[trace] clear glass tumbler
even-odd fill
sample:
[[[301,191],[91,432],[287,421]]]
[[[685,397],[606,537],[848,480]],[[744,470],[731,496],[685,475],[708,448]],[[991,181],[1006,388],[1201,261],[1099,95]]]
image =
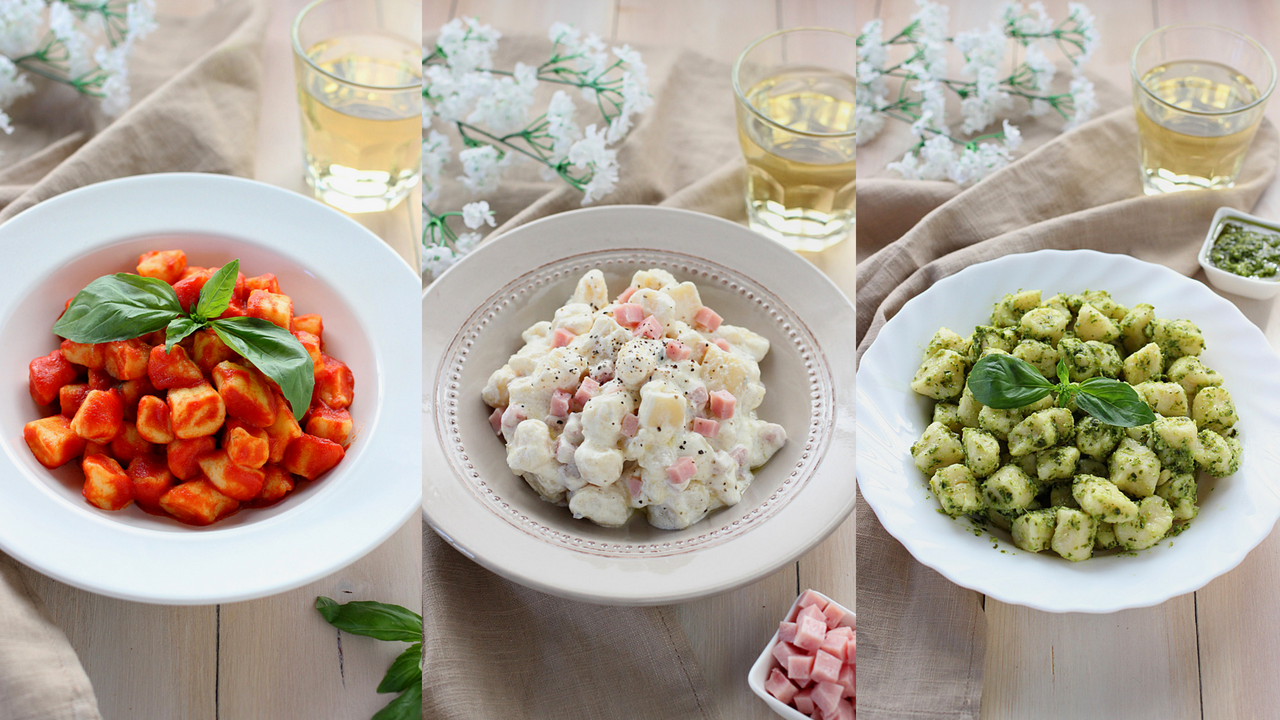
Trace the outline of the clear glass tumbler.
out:
[[[319,199],[348,213],[381,212],[401,202],[419,181],[421,157],[421,3],[417,0],[315,0],[298,15],[291,30],[301,116],[307,181]]]
[[[1233,187],[1276,81],[1276,65],[1267,51],[1254,40],[1232,29],[1211,25],[1185,24],[1158,28],[1144,37],[1134,49],[1131,60],[1132,83],[1139,134],[1143,187],[1148,195],[1192,189]]]
[[[856,38],[852,34],[825,28],[798,28],[776,32],[755,41],[742,52],[733,68],[739,138],[747,163],[746,201],[751,228],[795,250],[818,252],[851,236],[855,225],[855,92]]]

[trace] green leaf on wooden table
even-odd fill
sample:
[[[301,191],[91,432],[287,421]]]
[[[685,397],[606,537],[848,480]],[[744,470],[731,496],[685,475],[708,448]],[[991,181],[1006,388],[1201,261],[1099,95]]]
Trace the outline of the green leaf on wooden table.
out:
[[[192,314],[196,320],[209,320],[219,317],[227,308],[233,296],[239,273],[239,261],[236,259],[226,264],[221,268],[205,283],[200,292],[198,300]]]
[[[205,326],[206,323],[197,322],[187,316],[180,316],[171,320],[166,329],[166,336],[164,349],[165,353],[170,353],[174,345],[181,341],[196,331]]]
[[[128,340],[165,328],[171,320],[183,314],[183,309],[172,287],[161,280],[125,273],[118,273],[97,278],[77,294],[70,305],[53,327],[54,334],[77,343],[98,343]]]
[[[209,321],[209,325],[222,341],[277,383],[291,406],[295,418],[300,421],[309,408],[314,387],[314,364],[309,354],[294,335],[270,322],[258,318],[236,317]]]
[[[423,628],[421,616],[403,607],[371,601],[354,601],[342,605],[329,598],[321,596],[316,598],[316,608],[328,622],[344,632],[371,637],[381,640],[421,643]]]
[[[422,716],[422,687],[420,682],[407,688],[404,693],[393,700],[386,706],[372,717],[371,720],[420,720]]]
[[[401,692],[416,684],[420,685],[422,678],[422,642],[417,642],[408,648],[394,661],[377,688],[377,693],[384,693]]]
[[[1151,424],[1156,420],[1155,415],[1145,400],[1127,383],[1112,379],[1096,377],[1084,381],[1079,386],[1079,393],[1074,397],[1078,407],[1101,422],[1118,427],[1134,427]]]
[[[1007,354],[991,354],[978,359],[968,376],[967,384],[975,399],[983,405],[997,409],[1020,408],[1037,401],[1049,394],[1055,388],[1035,367],[1025,361]]]

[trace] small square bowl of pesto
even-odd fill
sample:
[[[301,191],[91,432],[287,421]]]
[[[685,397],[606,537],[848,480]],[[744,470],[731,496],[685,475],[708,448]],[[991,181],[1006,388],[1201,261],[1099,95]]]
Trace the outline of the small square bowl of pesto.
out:
[[[1211,284],[1220,290],[1243,297],[1254,299],[1268,299],[1280,294],[1280,222],[1260,218],[1229,207],[1222,207],[1216,212],[1199,255],[1199,262]]]

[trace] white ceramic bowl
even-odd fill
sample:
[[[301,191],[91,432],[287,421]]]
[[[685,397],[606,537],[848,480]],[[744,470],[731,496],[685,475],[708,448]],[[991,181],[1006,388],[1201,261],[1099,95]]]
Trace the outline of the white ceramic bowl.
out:
[[[778,715],[789,720],[809,720],[810,716],[804,714],[792,706],[783,703],[769,693],[765,687],[771,669],[777,665],[772,653],[779,641],[778,630],[775,630],[774,634],[750,669],[748,676],[748,683],[753,692],[758,696]],[[829,603],[833,603],[845,612],[845,616],[840,625],[856,629],[856,616],[844,606],[818,591],[812,591]],[[801,595],[797,597],[783,619],[789,620],[795,617],[798,612],[798,606]]]
[[[803,258],[740,226],[702,214],[661,208],[615,206],[564,213],[524,226],[489,241],[433,283],[423,297],[423,422],[424,512],[429,525],[464,554],[500,574],[544,592],[600,603],[657,604],[683,601],[732,589],[772,572],[819,542],[844,519],[853,507],[853,308],[833,284]],[[507,467],[504,443],[491,430],[481,391],[489,376],[523,345],[521,333],[537,321],[550,319],[586,271],[600,267],[614,293],[621,292],[635,270],[659,266],[698,285],[702,299],[730,323],[750,328],[770,339],[773,348],[760,365],[767,394],[758,414],[788,430],[788,443],[759,471],[742,501],[682,531],[660,531],[638,516],[622,528],[608,529],[574,518],[566,508],[546,503]]]
[[[1253,299],[1266,299],[1280,294],[1280,275],[1267,278],[1244,277],[1221,269],[1213,265],[1209,259],[1210,252],[1216,240],[1222,223],[1229,220],[1236,220],[1246,224],[1251,224],[1280,233],[1280,224],[1228,207],[1221,207],[1215,214],[1199,254],[1198,259],[1210,282],[1216,287],[1226,292]]]
[[[1126,256],[1094,252],[1048,250],[1008,256],[970,267],[937,283],[910,301],[887,323],[860,361],[857,396],[859,488],[885,528],[919,560],[954,582],[1002,601],[1053,612],[1109,612],[1152,605],[1197,589],[1239,564],[1271,531],[1280,515],[1280,363],[1262,333],[1231,304],[1202,284],[1167,269]],[[1035,554],[1016,549],[1008,534],[995,529],[976,534],[968,519],[952,519],[941,513],[924,476],[914,465],[909,450],[931,420],[932,400],[914,393],[909,386],[930,337],[943,325],[963,334],[988,321],[993,304],[1018,289],[1041,289],[1045,295],[1094,289],[1108,290],[1122,304],[1152,303],[1158,317],[1189,319],[1200,327],[1205,339],[1204,362],[1221,373],[1236,405],[1244,451],[1242,470],[1217,481],[1202,474],[1199,515],[1181,535],[1131,557],[1109,554],[1074,564],[1049,553]]]
[[[418,427],[419,327],[404,317],[416,305],[420,286],[413,271],[386,245],[356,223],[306,197],[252,181],[218,175],[166,174],[132,177],[85,187],[42,202],[0,226],[0,249],[12,271],[0,290],[0,365],[9,381],[0,386],[0,431],[4,439],[0,462],[0,548],[41,573],[87,590],[124,599],[165,604],[199,604],[243,600],[278,593],[328,575],[361,557],[403,524],[419,503]],[[274,273],[300,313],[319,313],[324,317],[326,350],[352,367],[357,395],[351,411],[358,435],[341,465],[268,509],[246,509],[207,528],[192,527],[130,507],[118,512],[99,511],[80,496],[83,477],[75,462],[51,472],[38,464],[22,438],[23,424],[42,415],[27,391],[27,362],[59,347],[51,328],[66,300],[94,278],[113,272],[132,271],[144,250],[185,249],[192,264],[210,267],[238,257],[246,274]]]

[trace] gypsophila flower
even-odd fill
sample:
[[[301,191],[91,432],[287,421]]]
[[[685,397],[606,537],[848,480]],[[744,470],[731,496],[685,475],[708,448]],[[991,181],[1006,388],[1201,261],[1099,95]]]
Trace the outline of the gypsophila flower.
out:
[[[997,22],[948,38],[948,8],[931,0],[916,0],[916,10],[907,26],[887,40],[882,21],[867,22],[857,41],[855,130],[861,146],[879,134],[889,118],[908,123],[917,141],[915,148],[887,167],[910,179],[947,180],[967,186],[1007,165],[1022,141],[1021,133],[1005,116],[1022,100],[1031,115],[1055,112],[1066,121],[1065,130],[1085,122],[1098,108],[1092,84],[1080,74],[1081,68],[1097,48],[1099,37],[1094,17],[1082,4],[1070,3],[1068,17],[1056,25],[1042,3],[1007,3],[1000,9]],[[1057,67],[1044,51],[1056,47],[1072,64],[1072,76],[1069,91],[1054,90]],[[952,43],[965,59],[960,77],[946,77],[946,50]],[[947,94],[954,93],[959,99],[961,120],[956,134],[947,111]],[[1011,40],[1022,47],[1021,58],[1008,70],[1005,66]],[[896,63],[889,56],[900,48],[906,52]],[[902,84],[891,91],[888,77]],[[1000,127],[993,133],[986,129],[998,122]]]
[[[464,205],[462,213],[463,221],[466,226],[471,229],[477,229],[487,224],[491,227],[496,225],[494,214],[491,210],[487,201],[480,201]]]
[[[478,147],[471,147],[459,152],[458,157],[462,164],[464,175],[459,178],[465,187],[477,194],[490,191],[496,187],[506,166],[505,157],[498,149],[491,145],[482,145]]]
[[[475,109],[465,118],[468,123],[486,125],[495,133],[505,134],[524,126],[527,121],[528,110],[532,104],[537,84],[537,68],[517,62],[513,77],[496,78],[487,72],[470,76],[477,87]]]
[[[13,101],[22,96],[33,92],[34,88],[26,76],[19,74],[18,69],[9,58],[0,56],[0,108],[10,105]],[[14,130],[11,123],[11,119],[6,112],[0,109],[0,129],[7,134],[12,134]]]
[[[44,13],[46,6],[44,0],[4,0],[0,5],[0,53],[11,59],[28,55],[34,52],[39,46],[43,36],[41,30],[44,23]]]
[[[424,248],[421,259],[421,272],[431,274],[436,278],[457,261],[458,257],[450,247],[442,245],[432,245]]]
[[[457,77],[479,69],[488,69],[492,67],[492,55],[502,34],[491,27],[480,23],[473,18],[456,18],[442,27],[436,41],[436,46],[441,54],[448,60],[448,67]]]
[[[444,167],[451,155],[450,139],[433,129],[422,143],[422,151],[421,174],[423,186],[423,203],[432,203],[438,196],[440,187],[440,178]]]

